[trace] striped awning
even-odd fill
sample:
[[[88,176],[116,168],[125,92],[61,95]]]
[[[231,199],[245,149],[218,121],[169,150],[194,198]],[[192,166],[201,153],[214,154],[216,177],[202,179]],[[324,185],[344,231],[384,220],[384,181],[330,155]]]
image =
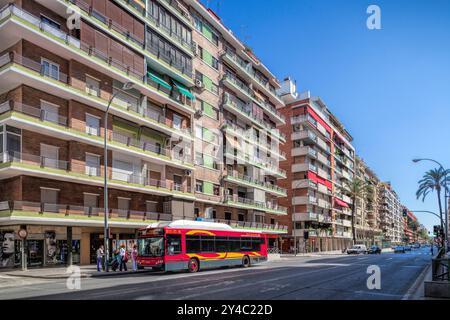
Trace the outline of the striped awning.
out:
[[[172,89],[172,86],[159,77],[154,74],[150,72],[147,72],[147,76],[153,81],[170,90]]]

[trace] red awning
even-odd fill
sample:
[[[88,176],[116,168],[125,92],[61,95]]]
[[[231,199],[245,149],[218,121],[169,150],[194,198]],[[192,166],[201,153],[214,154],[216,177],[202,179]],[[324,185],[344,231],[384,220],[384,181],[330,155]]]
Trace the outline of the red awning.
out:
[[[335,203],[342,207],[349,208],[349,205],[345,202],[337,198],[335,198]]]

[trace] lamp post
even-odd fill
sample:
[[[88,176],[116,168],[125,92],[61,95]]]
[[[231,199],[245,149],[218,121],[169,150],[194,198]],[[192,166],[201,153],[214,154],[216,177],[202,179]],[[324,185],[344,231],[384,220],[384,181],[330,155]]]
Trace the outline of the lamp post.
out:
[[[107,141],[108,123],[108,116],[110,107],[112,102],[117,95],[121,93],[118,91],[112,95],[108,102],[104,117],[104,248],[105,252],[104,267],[106,272],[109,272],[108,264],[109,256],[109,241],[108,218],[109,211],[108,206],[108,190],[107,179],[108,157]],[[134,83],[128,82],[123,85],[122,90],[127,91],[134,87]]]

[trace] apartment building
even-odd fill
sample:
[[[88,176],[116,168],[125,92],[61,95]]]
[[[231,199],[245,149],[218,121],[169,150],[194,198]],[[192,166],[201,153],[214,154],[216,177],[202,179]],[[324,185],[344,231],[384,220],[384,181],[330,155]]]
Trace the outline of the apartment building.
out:
[[[279,167],[278,162],[286,158],[279,152],[279,145],[285,142],[285,137],[280,134],[276,127],[285,123],[285,118],[276,110],[284,105],[276,91],[280,86],[279,82],[255,54],[227,29],[216,14],[197,1],[185,1],[191,6],[191,15],[194,22],[193,40],[195,41],[195,54],[198,61],[195,65],[195,90],[197,94],[197,108],[194,120],[195,135],[196,139],[195,148],[196,177],[195,186],[196,201],[195,214],[210,219],[245,221],[261,223],[275,224],[277,215],[286,215],[286,209],[278,205],[278,198],[286,195],[286,190],[277,187],[277,179],[287,175]]]
[[[350,246],[352,242],[351,223],[351,210],[352,200],[342,192],[342,180],[353,180],[355,151],[351,143],[352,138],[340,122],[319,97],[314,97],[308,92],[297,94],[295,85],[290,79],[286,79],[280,90],[286,106],[279,111],[286,117],[286,125],[281,126],[280,130],[287,136],[287,142],[280,149],[287,154],[287,160],[281,162],[281,168],[287,172],[287,178],[279,180],[279,186],[288,189],[288,196],[279,201],[288,208],[288,217],[280,217],[280,221],[289,226],[288,235],[283,243],[284,250],[289,250],[296,246],[301,252],[341,250]]]
[[[41,266],[67,262],[70,251],[74,263],[88,264],[95,261],[95,251],[103,241],[103,182],[105,168],[108,182],[109,215],[113,249],[121,243],[132,246],[137,229],[152,222],[202,218],[224,221],[238,228],[257,228],[271,234],[283,233],[286,229],[274,220],[277,216],[286,214],[286,209],[278,205],[277,198],[287,193],[276,185],[276,179],[287,174],[278,167],[278,160],[284,156],[274,147],[286,140],[275,128],[285,121],[276,110],[284,104],[277,94],[278,82],[266,67],[224,26],[216,15],[196,1],[140,0],[0,0],[0,233],[12,235],[14,250],[1,256],[15,256],[5,267],[21,265],[19,229],[27,229],[26,251],[29,266]],[[108,144],[107,163],[104,158],[103,140],[106,134]],[[231,151],[223,148],[223,139],[231,140]]]
[[[377,176],[360,157],[356,156],[355,159],[355,176],[366,183],[370,188],[368,192],[363,197],[356,200],[356,213],[355,220],[356,238],[358,243],[365,244],[366,246],[375,245],[381,246],[382,244],[381,216],[379,210],[379,187],[380,181]]]
[[[389,182],[381,182],[379,186],[379,190],[381,198],[380,205],[381,223],[381,227],[383,231],[383,246],[388,246],[403,243],[403,225],[404,225],[402,213],[402,205],[397,194]]]

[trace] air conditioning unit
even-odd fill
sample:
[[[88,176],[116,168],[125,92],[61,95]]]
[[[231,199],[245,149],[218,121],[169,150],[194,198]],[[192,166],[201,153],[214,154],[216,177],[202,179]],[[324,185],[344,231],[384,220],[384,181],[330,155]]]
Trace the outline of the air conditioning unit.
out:
[[[199,118],[203,116],[203,110],[199,109],[200,110],[196,110],[194,116],[197,118]]]
[[[204,85],[202,81],[198,79],[195,80],[195,85],[197,88],[204,89]]]

